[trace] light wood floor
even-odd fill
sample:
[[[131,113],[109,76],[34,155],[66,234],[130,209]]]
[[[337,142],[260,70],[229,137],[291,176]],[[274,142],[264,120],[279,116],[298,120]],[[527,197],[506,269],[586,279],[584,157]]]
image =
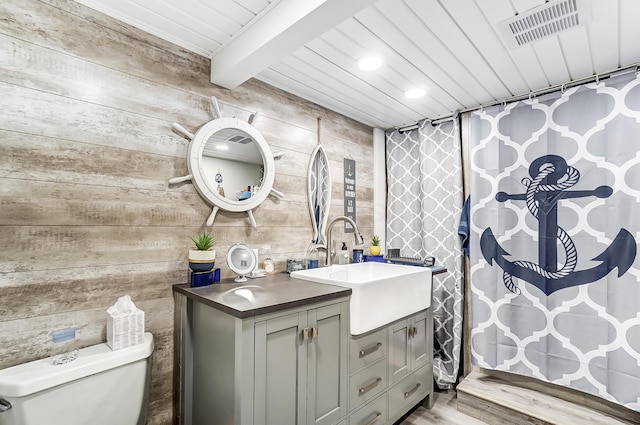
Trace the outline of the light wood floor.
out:
[[[407,419],[400,423],[402,425],[487,425],[483,422],[461,413],[457,409],[457,402],[455,389],[447,392],[440,392],[434,393],[435,401],[433,408],[430,411],[421,406],[413,412]]]

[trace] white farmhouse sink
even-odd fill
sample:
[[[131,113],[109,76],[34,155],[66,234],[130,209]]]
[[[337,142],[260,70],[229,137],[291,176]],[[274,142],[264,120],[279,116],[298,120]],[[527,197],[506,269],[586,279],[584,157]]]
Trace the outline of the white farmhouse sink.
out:
[[[422,267],[373,262],[367,262],[342,265],[335,265],[327,267],[292,272],[290,277],[319,283],[335,285],[352,288],[350,303],[350,334],[359,335],[370,331],[412,314],[430,307],[432,278],[431,269]]]

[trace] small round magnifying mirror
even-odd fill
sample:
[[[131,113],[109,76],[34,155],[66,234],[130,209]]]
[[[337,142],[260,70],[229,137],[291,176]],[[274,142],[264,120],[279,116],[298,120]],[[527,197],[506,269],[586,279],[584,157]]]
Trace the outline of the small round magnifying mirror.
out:
[[[233,281],[238,282],[246,282],[247,280],[246,276],[250,274],[255,268],[257,264],[257,259],[254,251],[245,244],[238,243],[231,246],[227,252],[227,263],[229,267],[234,273],[238,274],[238,277]]]

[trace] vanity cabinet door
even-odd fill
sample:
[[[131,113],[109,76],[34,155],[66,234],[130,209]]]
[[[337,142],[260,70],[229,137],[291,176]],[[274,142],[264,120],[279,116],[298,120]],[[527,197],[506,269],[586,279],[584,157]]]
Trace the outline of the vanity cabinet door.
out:
[[[307,313],[308,325],[311,330],[311,336],[307,344],[308,359],[307,364],[308,373],[307,378],[307,424],[330,425],[347,414],[348,344],[348,303],[344,302],[311,310]]]
[[[389,379],[390,385],[398,382],[410,372],[410,358],[409,335],[409,319],[404,319],[394,323],[389,326],[389,351],[388,355],[389,367]]]
[[[254,425],[305,424],[304,409],[298,409],[299,404],[304,406],[306,398],[306,380],[307,358],[303,334],[307,328],[307,312],[295,313],[255,323],[255,378]]]
[[[432,345],[433,331],[430,310],[425,310],[407,318],[394,323],[389,328],[389,364],[390,384],[398,383],[403,377],[424,365],[431,362],[432,356]]]
[[[348,341],[348,303],[347,301],[260,321],[255,323],[255,370],[254,425],[281,425],[285,424],[298,425],[331,425],[347,414]]]
[[[426,364],[431,362],[432,354],[432,346],[431,341],[433,337],[433,332],[432,327],[429,322],[429,316],[426,310],[411,317],[409,327],[410,357],[411,371],[416,370]]]
[[[390,341],[389,346],[389,368],[391,379],[389,394],[389,415],[391,419],[400,417],[402,412],[422,399],[428,397],[425,407],[431,408],[432,400],[432,386],[433,330],[431,310],[427,309],[394,323],[389,326]]]

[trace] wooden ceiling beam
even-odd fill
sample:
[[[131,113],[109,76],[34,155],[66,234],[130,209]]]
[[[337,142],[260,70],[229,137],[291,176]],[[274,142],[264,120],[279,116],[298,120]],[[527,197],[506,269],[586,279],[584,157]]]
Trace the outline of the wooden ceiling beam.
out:
[[[280,0],[273,3],[237,34],[213,53],[211,60],[211,82],[224,88],[232,89],[256,75],[289,54],[338,25],[361,10],[373,4],[376,0]]]

